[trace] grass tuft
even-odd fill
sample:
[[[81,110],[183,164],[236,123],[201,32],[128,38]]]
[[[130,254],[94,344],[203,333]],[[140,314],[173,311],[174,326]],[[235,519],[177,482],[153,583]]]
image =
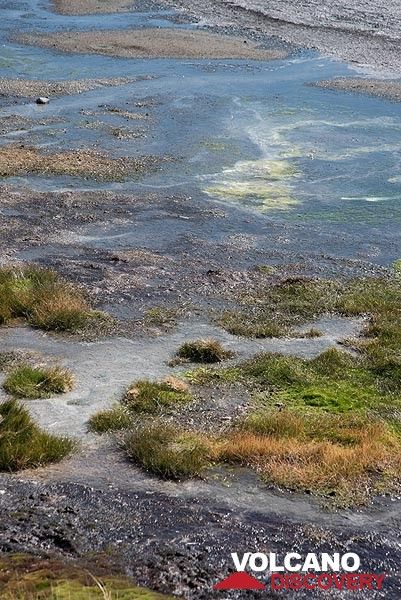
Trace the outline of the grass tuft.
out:
[[[119,431],[127,429],[132,425],[132,417],[126,409],[119,405],[117,405],[109,410],[102,411],[95,414],[89,419],[88,424],[89,430],[101,434],[103,433]]]
[[[173,425],[158,422],[149,424],[142,424],[125,435],[123,442],[123,446],[128,456],[134,463],[152,474],[165,478],[180,480],[184,478],[199,476],[208,464],[210,448],[205,438],[199,434],[182,430]]]
[[[41,368],[23,364],[18,367],[9,373],[4,381],[3,386],[6,392],[18,398],[27,398],[31,399],[48,398],[56,394],[64,393],[72,389],[74,382],[74,377],[68,369],[57,367]]]
[[[140,380],[131,385],[127,391],[123,399],[124,404],[130,412],[154,414],[158,412],[162,409],[175,408],[177,404],[186,403],[193,399],[187,385],[179,379],[174,377],[170,377],[160,382],[154,382],[146,380]]]
[[[75,332],[108,318],[105,314],[92,310],[82,292],[50,270],[28,265],[17,268],[6,267],[0,268],[0,324],[5,324],[14,318],[25,318],[32,326],[47,330],[66,332]]]
[[[10,400],[0,404],[0,471],[17,471],[23,469],[41,466],[53,462],[57,462],[66,456],[74,447],[74,442],[68,438],[53,436],[43,431],[32,421],[28,411],[14,400]]]
[[[197,363],[217,363],[234,356],[233,352],[224,348],[219,341],[212,339],[207,339],[205,340],[198,340],[184,343],[177,351],[177,356],[182,359]]]

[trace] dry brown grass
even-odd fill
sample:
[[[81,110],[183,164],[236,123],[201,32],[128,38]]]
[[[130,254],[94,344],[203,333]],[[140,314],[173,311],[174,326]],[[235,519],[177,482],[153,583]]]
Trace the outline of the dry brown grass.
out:
[[[361,422],[345,422],[341,431],[336,432],[340,418],[344,423],[344,416],[336,417],[331,433],[326,422],[334,417],[327,415],[322,416],[322,431],[319,439],[318,432],[314,435],[306,423],[307,416],[290,415],[284,411],[276,419],[276,430],[265,435],[247,430],[238,430],[221,443],[216,452],[216,459],[251,467],[261,474],[265,481],[291,489],[298,489],[326,496],[334,495],[338,504],[363,503],[372,494],[401,479],[401,446],[398,437],[386,423],[381,421]],[[316,421],[313,427],[318,427]]]
[[[40,152],[37,148],[13,145],[0,147],[0,176],[5,177],[33,174],[44,176],[48,175],[65,176],[74,176],[102,181],[121,181],[137,175],[155,164],[155,160],[149,157],[141,158],[131,158],[127,157],[117,158],[112,158],[97,152],[84,150],[71,150],[52,154]]]
[[[66,316],[70,314],[70,319],[76,321],[85,320],[85,316],[90,312],[90,308],[86,299],[79,291],[66,282],[64,285],[56,285],[52,290],[52,294],[49,294],[49,290],[44,290],[42,295],[32,309],[31,320],[38,328],[55,330],[60,329],[60,325],[59,321],[65,324]],[[82,323],[77,323],[78,327]]]
[[[187,383],[178,377],[177,377],[173,375],[168,375],[170,376],[166,376],[163,380],[163,383],[167,384],[173,391],[184,392],[189,392],[189,387]]]

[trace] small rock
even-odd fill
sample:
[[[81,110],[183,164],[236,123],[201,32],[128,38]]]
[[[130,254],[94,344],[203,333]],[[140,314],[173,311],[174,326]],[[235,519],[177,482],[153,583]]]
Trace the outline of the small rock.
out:
[[[49,98],[45,97],[39,97],[36,99],[36,103],[42,105],[48,104],[49,102]]]

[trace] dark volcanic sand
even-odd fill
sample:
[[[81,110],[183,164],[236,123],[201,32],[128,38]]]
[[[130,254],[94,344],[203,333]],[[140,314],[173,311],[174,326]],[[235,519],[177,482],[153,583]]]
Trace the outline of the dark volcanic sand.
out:
[[[75,484],[58,484],[46,485],[14,481],[2,476],[0,480],[1,494],[0,549],[4,551],[56,553],[65,557],[76,557],[95,552],[107,552],[112,560],[141,584],[150,586],[160,591],[172,592],[191,600],[203,600],[223,597],[221,593],[212,592],[212,585],[232,572],[231,552],[279,552],[296,551],[304,555],[308,552],[358,552],[365,572],[388,573],[382,593],[369,591],[369,596],[355,592],[342,592],[340,596],[332,592],[286,592],[282,595],[265,592],[262,598],[359,598],[399,600],[400,578],[399,569],[401,554],[396,533],[399,529],[399,520],[390,519],[371,533],[369,523],[363,527],[344,523],[342,527],[302,523],[302,518],[293,520],[273,514],[262,516],[257,514],[257,505],[253,507],[254,512],[245,513],[197,501],[179,500],[155,493],[122,493],[115,489],[98,490]],[[261,598],[260,593],[246,592],[224,593],[224,598]]]

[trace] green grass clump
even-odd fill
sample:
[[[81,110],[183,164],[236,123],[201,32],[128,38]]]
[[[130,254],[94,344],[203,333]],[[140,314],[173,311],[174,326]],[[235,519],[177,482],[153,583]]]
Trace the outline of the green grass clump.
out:
[[[175,408],[177,405],[191,401],[192,397],[187,385],[180,379],[174,377],[170,377],[160,382],[154,382],[146,380],[140,380],[131,385],[127,391],[123,399],[124,404],[130,412],[154,414],[163,409]]]
[[[2,600],[166,600],[173,600],[170,596],[159,594],[148,589],[136,586],[134,582],[127,578],[117,574],[113,574],[114,569],[98,565],[105,561],[101,555],[96,563],[94,558],[90,563],[86,560],[80,563],[44,558],[22,554],[0,554],[0,567],[1,571],[0,586],[0,593]]]
[[[33,399],[48,398],[56,394],[64,393],[72,389],[74,382],[74,378],[71,372],[67,369],[59,367],[50,367],[46,368],[34,367],[24,364],[11,371],[7,376],[3,384],[5,391],[15,397]]]
[[[4,267],[0,269],[0,324],[5,324],[13,319],[23,318],[31,325],[40,329],[64,332],[75,332],[89,326],[107,319],[106,315],[91,309],[83,293],[71,284],[60,277],[53,271],[35,266],[22,266],[18,268]]]
[[[120,431],[129,428],[132,423],[132,417],[124,407],[118,405],[108,410],[102,411],[95,414],[88,421],[89,430],[100,434],[110,432]]]
[[[177,351],[177,356],[182,359],[197,363],[217,363],[229,358],[233,357],[234,353],[224,348],[222,344],[218,341],[213,339],[207,339],[205,340],[198,340],[184,343]]]
[[[10,400],[0,404],[0,471],[17,471],[23,469],[41,466],[53,462],[57,462],[66,456],[74,447],[74,442],[67,438],[51,435],[43,431],[32,421],[28,411],[14,400]]]
[[[128,456],[134,463],[150,473],[164,478],[177,479],[199,476],[203,470],[207,467],[210,448],[205,438],[199,434],[182,430],[174,426],[160,422],[144,424],[127,433],[123,442],[123,447]]]

